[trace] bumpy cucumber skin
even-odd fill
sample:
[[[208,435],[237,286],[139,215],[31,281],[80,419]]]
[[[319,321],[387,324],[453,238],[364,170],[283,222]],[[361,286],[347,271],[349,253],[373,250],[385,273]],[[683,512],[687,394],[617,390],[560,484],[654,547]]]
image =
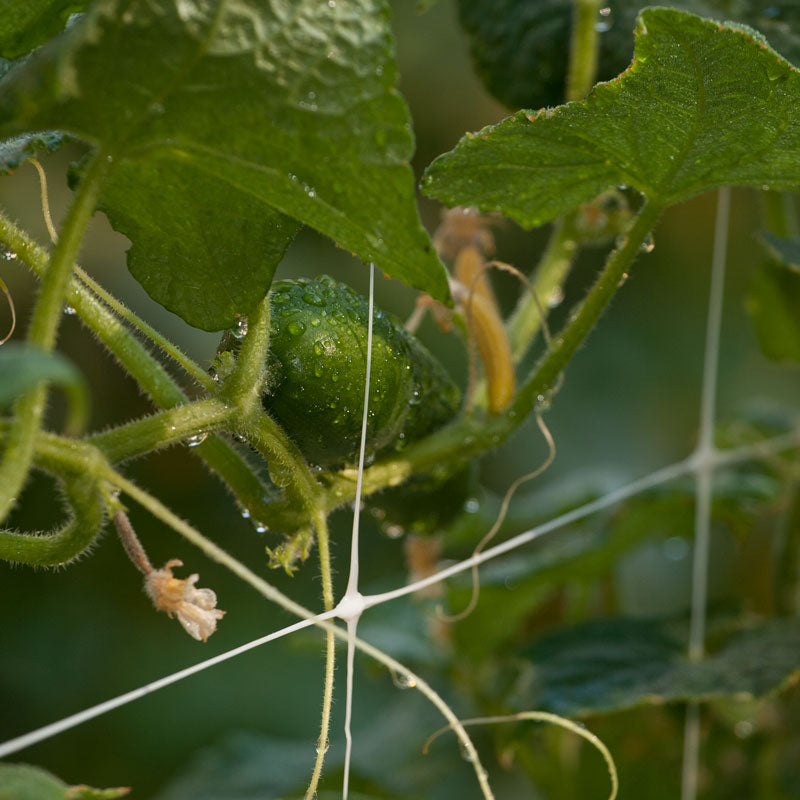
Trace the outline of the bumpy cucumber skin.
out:
[[[262,397],[264,406],[294,440],[310,463],[326,468],[356,463],[360,444],[367,348],[368,302],[349,287],[326,276],[311,279],[275,281],[271,291],[272,316],[267,388]],[[427,434],[451,420],[460,406],[460,392],[446,371],[416,339],[406,332],[395,318],[376,308],[374,313],[372,359],[366,450],[368,456],[390,447],[398,448]]]

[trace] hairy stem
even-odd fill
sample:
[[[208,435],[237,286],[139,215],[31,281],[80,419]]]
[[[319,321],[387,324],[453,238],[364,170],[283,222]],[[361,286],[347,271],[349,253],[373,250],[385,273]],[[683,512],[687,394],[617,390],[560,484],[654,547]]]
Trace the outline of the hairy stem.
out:
[[[76,193],[66,217],[39,294],[35,303],[27,338],[29,344],[47,351],[52,350],[55,343],[69,280],[86,228],[94,212],[101,185],[108,163],[103,153],[99,152],[95,156]],[[27,476],[33,455],[34,442],[43,420],[46,405],[47,385],[43,382],[22,395],[15,405],[14,421],[0,468],[0,520],[4,520],[15,503]]]
[[[316,797],[317,789],[328,745],[334,681],[335,659],[335,634],[329,630],[326,635],[325,669],[320,731],[314,768],[305,795],[306,800],[312,800]],[[325,514],[319,513],[314,519],[317,536],[323,593],[323,604],[326,611],[330,611],[334,608],[329,532]]]
[[[116,358],[125,370],[132,376],[158,407],[166,409],[185,404],[189,398],[137,338],[103,302],[79,280],[73,277],[68,286],[66,300],[76,311],[81,320]],[[250,467],[230,445],[215,436],[211,436],[193,450],[229,487],[243,508],[247,508],[255,519],[266,517],[266,488]],[[14,252],[38,277],[43,278],[48,269],[48,254],[25,233],[0,213],[0,242]]]
[[[583,99],[589,92],[594,83],[597,69],[598,53],[598,31],[597,26],[599,18],[600,0],[573,0],[573,24],[570,45],[570,54],[566,92],[566,99],[570,101]]]
[[[90,437],[89,442],[103,452],[110,462],[114,463],[126,460],[183,441],[199,432],[206,432],[223,427],[230,422],[233,413],[231,408],[219,399],[212,398],[187,404],[146,417]]]

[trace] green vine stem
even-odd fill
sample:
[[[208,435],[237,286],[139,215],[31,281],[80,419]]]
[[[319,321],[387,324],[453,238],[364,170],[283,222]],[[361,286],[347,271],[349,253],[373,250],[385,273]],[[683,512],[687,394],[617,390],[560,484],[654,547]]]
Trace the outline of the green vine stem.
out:
[[[323,688],[323,697],[319,737],[315,763],[304,800],[313,800],[317,795],[317,789],[328,745],[334,682],[335,658],[335,635],[329,630],[326,634],[325,669]],[[329,533],[326,515],[319,512],[314,519],[319,555],[323,594],[323,606],[326,611],[332,611],[335,601],[333,591]]]
[[[519,363],[525,355],[543,324],[539,306],[547,313],[552,298],[560,293],[578,250],[578,241],[575,228],[575,213],[564,216],[555,223],[547,246],[535,271],[532,282],[532,293],[527,291],[522,294],[518,303],[507,324],[508,335],[515,363]]]
[[[84,233],[94,212],[103,177],[109,165],[104,153],[98,152],[94,157],[87,172],[76,193],[65,219],[39,294],[35,303],[27,338],[28,343],[49,352],[54,346],[73,264],[78,254]],[[47,387],[44,382],[20,397],[15,406],[14,422],[0,469],[0,521],[4,520],[15,503],[30,468],[36,434],[40,430],[46,405]]]
[[[99,449],[113,463],[124,461],[171,445],[189,440],[193,436],[199,437],[230,424],[234,411],[228,404],[217,398],[210,398],[186,404],[139,419],[89,437],[88,441]]]
[[[167,409],[186,403],[189,398],[129,329],[85,286],[74,277],[68,285],[66,302],[74,308],[82,321],[160,408]],[[266,488],[246,462],[230,445],[214,435],[193,449],[230,488],[243,508],[247,508],[255,519],[266,516]],[[19,257],[38,277],[43,278],[48,268],[48,254],[25,233],[0,213],[0,242]]]
[[[598,58],[598,32],[597,28],[598,16],[601,4],[599,0],[574,0],[573,23],[570,45],[570,57],[567,82],[566,97],[568,101],[583,99],[588,94],[595,80]]]
[[[0,557],[11,562],[35,566],[61,566],[73,560],[86,550],[99,534],[105,521],[105,506],[96,480],[88,479],[84,471],[57,475],[64,490],[65,500],[71,511],[70,517],[62,527],[54,531],[48,532],[22,533],[0,529]]]

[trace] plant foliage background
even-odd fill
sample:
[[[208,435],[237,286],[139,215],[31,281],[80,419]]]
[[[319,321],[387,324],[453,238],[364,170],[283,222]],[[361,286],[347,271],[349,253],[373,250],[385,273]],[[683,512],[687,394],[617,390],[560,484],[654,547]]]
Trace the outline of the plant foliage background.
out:
[[[712,698],[703,708],[702,797],[788,799],[800,795],[798,576],[800,521],[796,459],[791,481],[769,461],[719,473],[715,493],[709,626],[712,658],[693,671],[684,659],[691,559],[692,483],[672,484],[553,534],[483,570],[481,604],[470,618],[449,628],[433,622],[434,599],[403,599],[371,610],[359,633],[429,677],[461,716],[537,707],[579,717],[606,741],[618,761],[623,797],[659,800],[678,796],[685,699]],[[402,101],[387,93],[385,109],[365,104],[357,141],[347,142],[352,111],[297,108],[295,96],[260,109],[242,108],[233,92],[218,124],[197,121],[198,135],[166,160],[158,135],[170,143],[169,120],[150,110],[140,128],[117,130],[97,113],[112,103],[98,85],[75,112],[87,133],[141,159],[141,170],[119,170],[101,201],[110,220],[136,238],[124,202],[135,196],[149,211],[163,257],[209,270],[202,291],[160,300],[201,328],[219,328],[234,321],[214,272],[217,231],[242,275],[231,283],[257,295],[283,252],[274,250],[262,261],[262,242],[282,225],[288,242],[296,227],[281,212],[298,215],[404,278],[432,258],[416,225],[385,212],[380,196],[363,196],[359,178],[315,157],[314,136],[339,135],[348,146],[386,152],[386,136],[398,136],[384,170],[387,195],[406,180],[396,167],[412,153],[409,133],[381,132]],[[523,529],[685,455],[695,445],[715,196],[708,192],[667,210],[654,233],[655,249],[642,257],[589,340],[570,363],[564,384],[547,416],[558,450],[555,464],[513,504],[508,531]],[[322,638],[313,632],[275,642],[25,751],[23,760],[46,767],[70,783],[134,786],[134,797],[164,800],[301,796],[314,755],[323,668]],[[6,739],[287,624],[292,620],[135,508],[130,514],[155,563],[179,553],[217,594],[228,615],[206,646],[178,635],[175,624],[152,612],[136,574],[109,533],[90,556],[60,572],[1,567],[0,739]],[[776,295],[759,232],[764,224],[758,192],[741,189],[733,193],[718,402],[720,443],[739,443],[796,424],[800,381],[790,333],[800,313],[794,284]],[[464,135],[505,118],[510,111],[489,95],[471,68],[470,47],[491,89],[504,50],[475,31],[482,3],[440,1],[420,17],[406,2],[392,7],[402,92],[414,118],[416,176]],[[441,722],[419,694],[397,688],[385,671],[357,656],[353,789],[370,798],[477,797],[473,775],[452,742],[439,741],[422,757],[422,742]],[[560,731],[516,726],[476,734],[499,797],[604,797],[607,778],[601,757]],[[127,465],[128,474],[249,564],[264,564],[267,539],[241,518],[223,488],[180,446]],[[124,268],[125,238],[97,216],[80,260],[90,273],[203,363],[212,359],[219,336],[193,329],[152,301]],[[90,429],[100,429],[150,412],[149,403],[71,316],[63,324],[59,347],[89,380],[92,398]],[[529,423],[479,464],[482,486],[461,528],[449,534],[447,556],[465,557],[495,516],[498,494],[545,457],[537,427]],[[367,273],[356,260],[307,227],[298,233],[275,277],[329,273],[364,291]],[[769,22],[769,43],[797,64],[798,25],[789,4],[740,3],[675,4],[702,14]],[[403,546],[366,517],[362,537],[362,582],[370,592],[399,585],[408,579]],[[514,52],[538,56],[520,67],[543,83],[514,78],[498,96],[514,110],[560,103],[564,64],[540,69],[543,56],[529,39]],[[233,141],[243,159],[262,152],[265,139],[298,163],[279,181],[242,189],[230,164],[221,164],[213,147]],[[44,243],[35,172],[24,165],[0,183],[0,199],[7,213]],[[603,18],[601,78],[611,78],[629,62],[635,10],[625,1]],[[10,523],[24,529],[47,527],[60,519],[53,482],[38,476],[28,487]],[[499,257],[527,271],[547,244],[546,228],[525,231],[509,223],[496,231]],[[603,250],[584,249],[551,320],[556,329],[602,265]],[[207,213],[203,230],[182,226],[182,205],[204,195],[205,180],[225,173],[230,197]],[[56,214],[68,201],[67,167],[85,152],[74,144],[44,159]],[[284,592],[313,607],[319,606],[317,570],[311,559],[294,579],[275,571],[267,576]],[[467,371],[462,347],[427,320],[420,336],[462,382]],[[35,286],[29,274],[11,259],[0,265],[23,320]],[[377,281],[377,305],[404,316],[410,311],[415,293],[397,281]],[[335,792],[341,781],[341,704],[336,704],[323,789]],[[350,514],[342,511],[332,521],[338,595],[345,586]],[[563,32],[556,0],[536,4],[534,24],[561,53]],[[345,219],[308,204],[309,191],[347,196]],[[174,170],[179,191],[148,194],[135,182]],[[758,339],[789,342],[789,366],[766,359]],[[502,275],[496,281],[504,309],[511,310],[519,288]],[[447,590],[454,609],[467,603],[468,582],[454,580]],[[438,225],[439,205],[422,198],[423,220],[430,231]],[[320,120],[299,150],[292,125]],[[50,420],[60,426],[65,411],[56,392]],[[39,127],[54,127],[61,109],[56,105]],[[380,85],[391,86],[395,76],[388,60]],[[764,328],[789,319],[776,337]],[[291,180],[310,168],[314,182]],[[382,242],[366,237],[384,225]],[[170,46],[147,40],[155,52]]]

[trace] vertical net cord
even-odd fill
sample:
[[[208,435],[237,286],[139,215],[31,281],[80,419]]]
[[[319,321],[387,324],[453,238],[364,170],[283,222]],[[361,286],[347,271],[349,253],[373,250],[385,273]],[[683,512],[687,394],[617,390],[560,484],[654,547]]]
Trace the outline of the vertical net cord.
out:
[[[359,566],[359,525],[368,418],[372,352],[374,301],[374,264],[370,263],[369,282],[367,346],[363,412],[360,447],[351,541],[350,571],[345,595],[340,603],[340,607],[352,603],[350,611],[344,615],[350,637],[347,648],[345,719],[344,723],[345,751],[342,794],[343,800],[348,799],[350,767],[352,752],[352,735],[351,731],[354,661],[355,648],[353,638],[356,634],[358,621],[363,610],[363,599],[358,590]]]
[[[696,483],[694,559],[693,557],[691,612],[688,651],[689,660],[696,662],[703,658],[704,652],[713,477],[715,449],[714,440],[720,340],[730,207],[730,188],[724,187],[718,191],[712,260],[710,295],[706,330],[698,444],[694,455]],[[685,725],[681,791],[681,800],[695,800],[697,793],[700,740],[700,722],[699,705],[693,702],[688,705]]]

